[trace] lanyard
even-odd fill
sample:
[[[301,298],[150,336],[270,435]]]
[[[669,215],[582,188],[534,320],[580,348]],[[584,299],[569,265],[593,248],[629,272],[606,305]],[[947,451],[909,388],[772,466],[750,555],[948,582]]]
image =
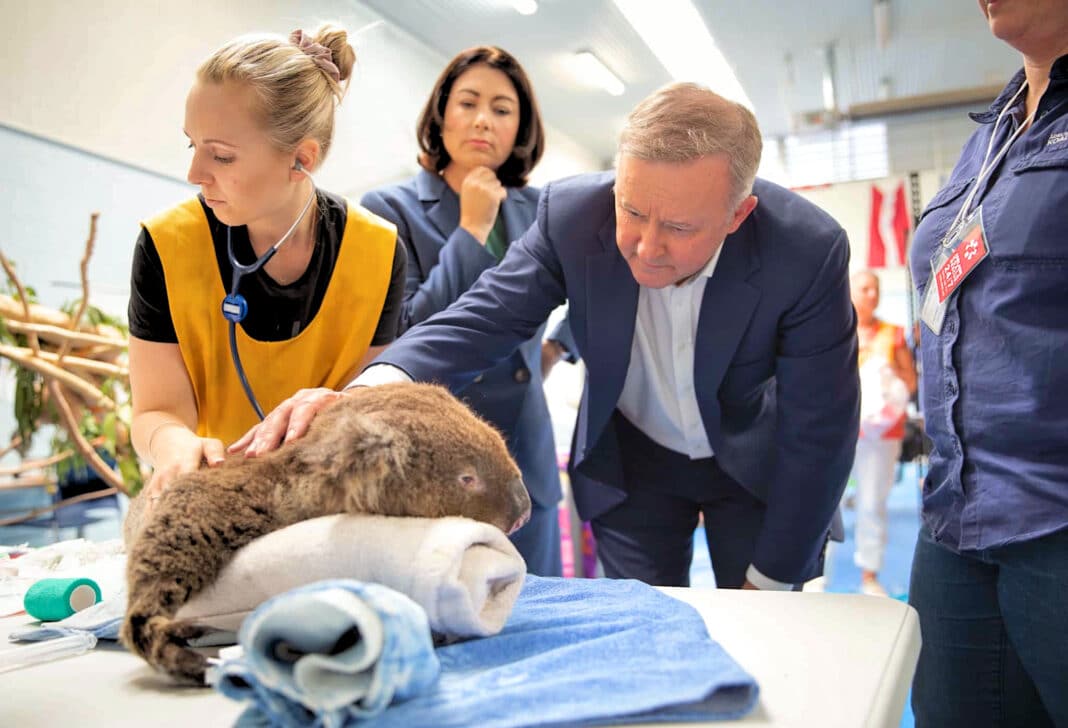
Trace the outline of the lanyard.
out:
[[[997,118],[989,140],[987,150],[972,187],[969,193],[942,241],[942,246],[947,246],[963,222],[980,187],[985,180],[996,168],[1008,150],[1022,132],[1029,126],[1037,111],[1037,106],[1010,136],[994,157],[990,159],[994,141],[1001,121],[1027,86],[1026,80],[1003,108]]]
[[[310,173],[302,168],[298,162],[295,168],[304,173],[312,182],[312,190],[302,210],[292,225],[277,243],[251,264],[245,266],[237,261],[232,245],[230,225],[227,229],[227,243],[228,255],[233,271],[230,293],[224,299],[222,305],[222,314],[229,321],[228,332],[231,355],[236,372],[249,401],[260,420],[264,419],[265,415],[254,394],[241,362],[236,339],[236,324],[243,320],[249,311],[246,299],[237,291],[242,277],[256,272],[271,259],[278,249],[292,234],[305,216],[316,197],[315,183]]]

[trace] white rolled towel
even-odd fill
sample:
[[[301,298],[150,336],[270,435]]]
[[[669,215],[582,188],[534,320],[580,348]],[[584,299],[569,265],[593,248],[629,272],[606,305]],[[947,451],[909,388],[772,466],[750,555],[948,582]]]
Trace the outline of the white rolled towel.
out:
[[[488,636],[501,631],[521,590],[525,573],[525,562],[503,532],[490,524],[457,517],[430,519],[343,514],[323,517],[301,522],[259,538],[239,550],[214,583],[191,599],[177,614],[178,619],[187,619],[224,631],[236,632],[244,618],[265,600],[296,587],[327,579],[350,578],[384,585],[410,597],[426,611],[432,631],[448,639]]]

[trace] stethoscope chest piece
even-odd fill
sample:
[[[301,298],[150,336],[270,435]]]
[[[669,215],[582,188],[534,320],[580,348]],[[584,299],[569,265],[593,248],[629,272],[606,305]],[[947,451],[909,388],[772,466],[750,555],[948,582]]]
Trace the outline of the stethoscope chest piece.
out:
[[[221,308],[223,316],[229,321],[236,324],[241,322],[248,315],[248,304],[245,298],[239,294],[231,293],[225,297],[222,303]]]

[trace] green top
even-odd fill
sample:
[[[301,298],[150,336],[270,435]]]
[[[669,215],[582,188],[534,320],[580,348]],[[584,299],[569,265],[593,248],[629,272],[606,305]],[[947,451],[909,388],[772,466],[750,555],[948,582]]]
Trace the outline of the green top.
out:
[[[507,238],[502,214],[498,213],[493,227],[487,239],[485,246],[486,250],[495,257],[498,262],[503,258],[510,242]]]

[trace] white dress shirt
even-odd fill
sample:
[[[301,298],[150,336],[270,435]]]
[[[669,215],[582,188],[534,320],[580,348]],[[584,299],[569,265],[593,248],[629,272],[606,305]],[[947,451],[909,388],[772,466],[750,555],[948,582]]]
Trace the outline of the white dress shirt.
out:
[[[699,410],[694,381],[694,347],[701,304],[707,282],[713,274],[722,250],[722,245],[705,266],[684,283],[656,289],[641,286],[628,372],[617,406],[626,418],[652,440],[666,448],[694,459],[707,458],[713,455]]]

